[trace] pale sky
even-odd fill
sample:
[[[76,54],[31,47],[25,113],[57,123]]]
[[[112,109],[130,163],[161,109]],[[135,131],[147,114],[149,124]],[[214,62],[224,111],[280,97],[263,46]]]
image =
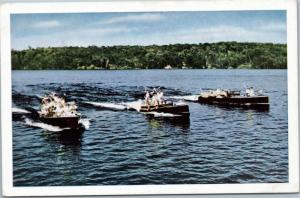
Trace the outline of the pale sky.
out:
[[[209,11],[187,12],[146,12],[134,13],[130,12],[126,13],[89,13],[67,14],[15,14],[11,15],[12,49],[25,49],[30,46],[34,48],[38,47],[81,46],[87,46],[94,45],[101,46],[124,45],[141,45],[187,43],[198,43],[226,41],[251,42],[262,42],[283,43],[287,43],[286,22],[286,11]]]

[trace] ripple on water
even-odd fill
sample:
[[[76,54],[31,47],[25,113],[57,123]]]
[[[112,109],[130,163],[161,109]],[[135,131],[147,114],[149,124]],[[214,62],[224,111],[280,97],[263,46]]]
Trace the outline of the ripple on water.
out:
[[[79,106],[79,110],[85,118],[89,119],[90,125],[80,139],[69,141],[62,140],[51,132],[25,125],[23,119],[13,121],[13,177],[15,186],[106,185],[145,184],[195,184],[288,182],[288,135],[287,110],[286,71],[235,71],[234,79],[229,71],[194,71],[184,71],[179,75],[187,75],[179,82],[177,78],[179,74],[175,71],[166,76],[158,71],[130,71],[106,72],[97,71],[89,72],[67,71],[27,72],[13,73],[13,100],[14,106],[19,108],[32,107],[39,108],[40,96],[53,91],[67,94],[67,99],[76,101]],[[86,105],[86,102],[94,102],[116,104],[136,101],[143,98],[144,91],[147,86],[151,88],[163,85],[162,89],[166,96],[184,96],[197,94],[201,88],[226,88],[243,89],[243,82],[248,82],[253,86],[267,90],[270,98],[271,108],[269,112],[259,112],[252,110],[235,109],[223,108],[189,102],[190,114],[190,123],[180,124],[160,119],[150,119],[144,115],[133,111],[117,111]],[[56,79],[64,73],[64,78]]]

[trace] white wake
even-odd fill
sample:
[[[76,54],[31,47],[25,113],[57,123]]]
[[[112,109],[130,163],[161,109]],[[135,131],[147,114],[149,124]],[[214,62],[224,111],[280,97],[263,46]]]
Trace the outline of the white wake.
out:
[[[12,108],[12,113],[19,113],[28,114],[32,112],[27,111],[27,110],[15,107]]]
[[[137,100],[137,101],[122,103],[127,109],[133,109],[139,112],[143,103],[143,101],[141,100]]]
[[[97,107],[101,107],[110,109],[119,110],[125,110],[126,108],[126,106],[121,104],[115,103],[108,103],[92,102],[86,102],[84,103],[90,104]]]
[[[168,113],[152,112],[154,111],[150,112],[146,112],[143,114],[149,115],[153,115],[155,117],[168,117],[166,118],[170,117],[168,118],[173,117],[180,117],[180,115]]]
[[[186,96],[170,96],[167,98],[178,99],[189,101],[197,101],[199,96],[200,95],[188,95]]]
[[[89,129],[90,127],[90,120],[88,119],[81,119],[78,121],[80,122],[78,123],[83,125],[85,129]]]
[[[62,128],[55,126],[47,124],[40,122],[35,122],[32,120],[28,118],[27,119],[26,117],[25,122],[26,125],[40,128],[50,131],[57,132],[69,129],[71,128]]]
[[[112,103],[94,102],[84,102],[87,104],[93,105],[93,106],[105,108],[115,110],[126,110],[133,109],[137,111],[140,111],[142,104],[143,103],[142,100],[138,100],[138,101],[129,102],[117,103]]]

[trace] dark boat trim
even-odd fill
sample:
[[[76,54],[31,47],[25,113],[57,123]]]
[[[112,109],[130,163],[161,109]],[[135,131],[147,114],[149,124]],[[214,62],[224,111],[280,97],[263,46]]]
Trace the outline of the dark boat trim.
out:
[[[61,128],[64,128],[75,129],[79,127],[79,117],[40,117],[40,120],[45,123],[48,124],[55,126],[57,126]]]

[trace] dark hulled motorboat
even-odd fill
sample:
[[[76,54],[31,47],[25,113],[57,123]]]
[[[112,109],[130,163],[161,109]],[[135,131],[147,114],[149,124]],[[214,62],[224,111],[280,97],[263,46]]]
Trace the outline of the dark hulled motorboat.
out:
[[[189,110],[189,106],[185,104],[180,104],[178,105],[170,102],[170,103],[165,104],[161,104],[156,107],[157,106],[150,106],[150,108],[149,109],[147,105],[142,105],[140,111],[141,112],[147,113],[152,112],[162,113],[167,114],[172,114],[174,117],[189,118],[190,115]]]
[[[247,97],[240,96],[236,96],[224,98],[210,97],[205,97],[199,96],[198,101],[198,102],[203,103],[209,104],[213,104],[225,106],[232,106],[249,108],[260,109],[269,109],[269,105],[268,100],[269,100],[267,96],[251,96]]]
[[[154,89],[154,91],[149,93],[150,92],[146,91],[144,103],[141,105],[139,111],[144,113],[150,116],[157,117],[172,118],[183,121],[184,120],[189,120],[190,113],[189,112],[189,107],[187,104],[183,103],[174,103],[170,101],[166,101],[163,96],[163,92],[159,90]]]
[[[254,94],[248,95],[241,95],[240,92],[225,90],[227,91],[212,91],[203,93],[198,97],[198,101],[199,103],[210,104],[228,107],[239,107],[249,109],[253,109],[265,111],[265,110],[269,110],[269,98],[268,96],[258,95],[252,95]]]
[[[66,102],[64,98],[56,95],[57,94],[53,93],[48,96],[44,97],[42,101],[41,111],[38,112],[38,116],[40,121],[47,124],[54,126],[56,126],[64,130],[70,130],[72,131],[77,130],[82,128],[82,123],[81,125],[79,121],[80,119],[80,113],[77,112],[77,107],[75,103],[76,102]]]

